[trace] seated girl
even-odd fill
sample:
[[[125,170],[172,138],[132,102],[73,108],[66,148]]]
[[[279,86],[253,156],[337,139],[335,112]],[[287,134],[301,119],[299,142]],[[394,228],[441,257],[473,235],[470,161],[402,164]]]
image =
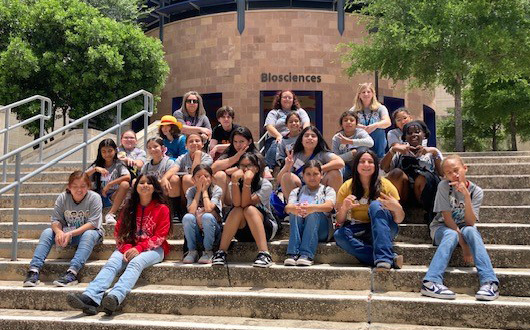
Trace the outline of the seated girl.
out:
[[[402,137],[403,133],[403,126],[413,120],[413,118],[409,110],[403,107],[400,107],[392,113],[392,121],[396,127],[393,129],[387,132],[387,140],[389,149],[395,144],[407,144],[407,142],[403,141]],[[428,141],[429,140],[425,139],[421,142],[423,146],[427,146]]]
[[[103,139],[98,146],[98,152],[96,160],[90,165],[86,172],[94,183],[93,188],[101,197],[103,203],[103,207],[112,207],[104,218],[107,224],[116,224],[116,214],[124,199],[130,186],[131,175],[124,164],[117,158],[117,147],[115,142],[111,139]]]
[[[337,224],[343,226],[335,231],[334,235],[337,245],[348,253],[354,256],[363,264],[385,269],[402,267],[403,257],[393,253],[393,240],[398,232],[398,224],[402,222],[405,216],[403,209],[398,200],[399,196],[396,189],[388,179],[379,177],[378,173],[379,163],[377,156],[373,151],[364,148],[359,150],[354,157],[352,165],[354,171],[351,179],[347,180],[341,187],[337,195]]]
[[[303,178],[305,185],[299,188],[295,188],[289,196],[289,201],[285,208],[285,212],[289,213],[290,231],[289,243],[287,250],[287,257],[283,264],[287,266],[312,266],[317,248],[318,242],[324,242],[328,239],[330,228],[333,228],[330,213],[334,208],[336,197],[335,191],[330,187],[321,184],[321,180],[323,175],[320,162],[316,160],[310,160],[303,168]]]
[[[388,173],[387,177],[394,185],[398,190],[402,203],[412,203],[416,201],[420,203],[426,212],[424,219],[428,225],[434,217],[433,209],[437,186],[440,181],[442,156],[439,150],[434,147],[424,147],[421,144],[424,139],[429,137],[430,132],[423,121],[413,121],[404,125],[404,129],[403,140],[409,144],[394,144],[390,149],[381,162],[381,168]],[[412,190],[412,194],[408,192]]]
[[[372,137],[363,129],[357,128],[358,119],[357,112],[350,110],[343,112],[339,120],[339,125],[341,126],[341,130],[332,137],[332,152],[342,158],[345,163],[345,166],[342,171],[343,180],[351,179],[352,173],[351,162],[356,152],[358,147],[366,147],[371,148],[374,144]]]
[[[182,123],[178,122],[176,118],[170,115],[166,115],[161,118],[159,126],[159,135],[163,140],[164,145],[167,149],[166,154],[174,160],[187,152],[185,147],[186,143],[186,136],[181,133],[182,127]]]
[[[282,139],[280,143],[277,145],[276,158],[276,163],[279,171],[284,164],[287,155],[287,151],[291,151],[302,129],[301,118],[297,112],[293,111],[287,115],[285,120],[286,126],[289,131]]]
[[[89,257],[95,245],[103,240],[102,219],[102,202],[99,194],[89,190],[91,183],[87,174],[81,171],[75,171],[69,176],[67,189],[57,197],[51,219],[51,227],[44,230],[41,235],[33,257],[30,263],[29,270],[23,284],[24,287],[33,287],[39,284],[39,273],[53,245],[62,247],[71,246],[78,246],[66,272],[60,278],[53,282],[56,286],[70,286],[78,283],[77,275]]]
[[[67,297],[67,302],[72,308],[82,310],[85,314],[92,315],[97,314],[97,310],[100,305],[107,315],[112,315],[135,285],[139,277],[144,269],[162,261],[169,252],[169,245],[166,240],[170,233],[170,214],[169,209],[164,199],[162,189],[155,176],[141,174],[136,181],[131,196],[120,215],[114,234],[116,241],[116,249],[93,281],[89,284],[84,293],[70,293]],[[116,276],[124,271],[111,289],[104,298],[105,291],[112,285]]]
[[[344,166],[344,161],[338,156],[330,152],[327,144],[318,129],[312,125],[302,130],[295,143],[292,151],[288,152],[285,160],[285,164],[279,173],[277,179],[281,186],[284,196],[289,196],[291,192],[294,188],[302,186],[302,173],[303,165],[312,159],[320,161],[324,165],[321,167],[324,174],[322,183],[332,187],[336,192],[342,183],[342,176],[340,171]]]
[[[118,159],[124,163],[131,174],[132,180],[138,176],[139,172],[146,161],[146,153],[144,150],[137,148],[137,142],[136,133],[132,130],[127,130],[121,134],[121,147],[118,147]]]
[[[228,214],[224,225],[219,250],[214,254],[213,265],[225,265],[227,256],[226,252],[234,236],[240,242],[250,242],[255,241],[258,249],[258,254],[252,266],[265,268],[272,266],[272,258],[268,250],[267,242],[275,236],[278,226],[272,214],[270,206],[270,198],[272,191],[272,184],[266,179],[262,178],[265,166],[261,155],[254,153],[247,152],[240,157],[237,170],[232,175],[228,189],[233,203],[233,207]]]
[[[220,187],[212,183],[213,175],[210,165],[200,164],[194,168],[192,180],[194,185],[186,191],[187,205],[188,213],[182,218],[183,226],[188,252],[184,258],[183,263],[187,264],[196,262],[198,257],[198,244],[202,241],[204,251],[198,262],[202,264],[210,264],[212,261],[214,244],[219,241],[221,233],[222,191]],[[196,136],[201,139],[199,135]]]

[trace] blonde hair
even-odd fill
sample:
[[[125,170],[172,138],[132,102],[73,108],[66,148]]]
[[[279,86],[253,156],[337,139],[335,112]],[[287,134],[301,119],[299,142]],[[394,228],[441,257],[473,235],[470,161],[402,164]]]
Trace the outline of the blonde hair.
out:
[[[372,98],[371,102],[369,106],[369,109],[373,111],[377,110],[381,105],[382,104],[378,102],[376,93],[372,85],[372,83],[361,83],[363,84],[359,84],[359,86],[356,95],[354,99],[354,104],[353,109],[358,112],[363,110],[364,106],[360,97],[361,92],[365,90],[365,89],[369,89],[371,90],[373,95]]]
[[[191,116],[190,115],[187,110],[186,106],[186,102],[190,95],[193,95],[197,97],[198,101],[198,106],[197,111],[195,115],[197,117],[201,116],[206,115],[206,112],[204,108],[202,96],[197,92],[195,91],[190,91],[186,93],[185,93],[182,100],[182,104],[180,110],[185,114],[189,116]]]
[[[451,155],[449,155],[444,158],[441,164],[442,169],[447,161],[451,160],[455,160],[459,162],[462,166],[466,166],[465,165],[462,159],[459,155],[453,154]]]

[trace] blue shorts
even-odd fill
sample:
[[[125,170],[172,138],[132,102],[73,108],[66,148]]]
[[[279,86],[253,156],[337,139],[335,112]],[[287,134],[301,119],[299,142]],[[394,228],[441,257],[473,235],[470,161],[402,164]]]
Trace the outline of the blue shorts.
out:
[[[112,205],[112,201],[111,198],[115,191],[111,191],[113,192],[108,192],[106,197],[100,194],[102,201],[103,206],[104,208],[113,206]]]

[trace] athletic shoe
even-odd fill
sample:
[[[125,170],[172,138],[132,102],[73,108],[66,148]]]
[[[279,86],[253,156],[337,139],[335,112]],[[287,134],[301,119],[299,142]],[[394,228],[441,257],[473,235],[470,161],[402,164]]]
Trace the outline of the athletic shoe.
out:
[[[403,266],[404,259],[403,261],[403,255],[395,255],[393,261],[393,267],[396,269],[401,269]]]
[[[313,265],[313,260],[310,258],[306,256],[301,256],[297,259],[296,264],[298,266],[309,266]]]
[[[116,215],[112,213],[107,213],[105,216],[105,223],[108,224],[116,224]]]
[[[422,295],[434,298],[443,299],[453,300],[456,296],[455,293],[448,289],[445,285],[428,281],[423,281],[421,291],[420,291]]]
[[[102,301],[101,306],[106,315],[110,316],[111,315],[115,312],[119,305],[119,303],[117,297],[111,294],[108,294],[108,295],[104,297]]]
[[[211,251],[204,251],[201,257],[198,261],[199,264],[211,264],[212,262],[213,255],[213,251],[209,250]]]
[[[76,275],[70,271],[67,271],[62,277],[54,281],[53,284],[57,286],[64,287],[78,284],[78,280]]]
[[[386,270],[391,269],[392,265],[391,263],[387,262],[378,262],[376,265],[376,270]]]
[[[272,259],[271,255],[267,252],[259,252],[253,264],[254,267],[267,268],[271,266],[272,264]]]
[[[284,261],[284,265],[287,266],[296,266],[296,262],[298,258],[298,256],[294,255],[288,255],[288,256]]]
[[[189,250],[183,260],[183,263],[186,264],[191,264],[196,262],[198,257],[198,252],[195,250]]]
[[[39,277],[39,273],[35,271],[28,271],[25,279],[23,283],[23,287],[33,287],[37,286],[40,282]]]
[[[96,315],[97,313],[98,304],[94,302],[91,298],[84,294],[78,293],[71,293],[67,295],[67,302],[69,306],[73,308],[82,310],[84,314],[91,315]]]
[[[498,282],[491,282],[481,286],[479,290],[477,292],[475,296],[477,300],[484,301],[492,301],[498,298],[499,296],[499,289]]]
[[[225,252],[221,250],[218,250],[214,255],[212,261],[212,265],[219,266],[223,266],[226,264],[226,260],[227,256]]]

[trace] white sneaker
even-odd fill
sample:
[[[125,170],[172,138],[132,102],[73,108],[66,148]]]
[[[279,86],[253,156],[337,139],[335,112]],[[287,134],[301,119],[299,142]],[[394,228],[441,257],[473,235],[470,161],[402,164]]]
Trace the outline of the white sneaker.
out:
[[[455,299],[455,293],[447,288],[446,286],[440,283],[436,283],[428,281],[423,281],[421,291],[420,291],[422,295],[434,298],[442,299],[446,299],[450,300]]]
[[[296,262],[298,258],[296,255],[288,255],[288,256],[284,261],[284,265],[287,266],[296,266]]]
[[[481,286],[479,290],[477,292],[475,296],[477,300],[484,301],[492,301],[498,298],[499,296],[499,287],[497,282],[491,282]]]
[[[201,257],[198,261],[199,264],[210,264],[212,263],[213,255],[213,251],[204,251]]]
[[[186,264],[190,264],[195,263],[198,257],[198,252],[195,250],[190,250],[186,255],[183,260],[183,263]]]
[[[112,213],[107,213],[105,216],[105,223],[108,224],[116,224],[116,215]]]

